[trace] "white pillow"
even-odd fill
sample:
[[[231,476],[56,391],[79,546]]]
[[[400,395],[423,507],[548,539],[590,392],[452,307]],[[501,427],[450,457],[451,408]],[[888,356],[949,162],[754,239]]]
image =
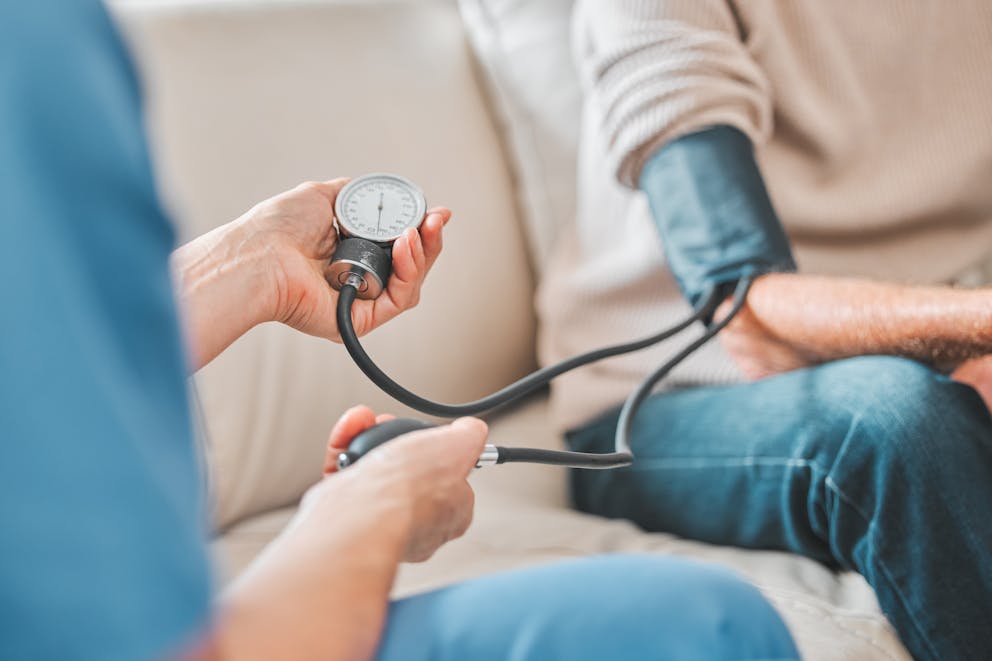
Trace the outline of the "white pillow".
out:
[[[458,0],[469,37],[485,78],[516,181],[518,201],[528,235],[533,260],[539,276],[559,229],[573,222],[576,204],[576,166],[582,98],[578,77],[573,65],[571,49],[571,17],[573,0]]]

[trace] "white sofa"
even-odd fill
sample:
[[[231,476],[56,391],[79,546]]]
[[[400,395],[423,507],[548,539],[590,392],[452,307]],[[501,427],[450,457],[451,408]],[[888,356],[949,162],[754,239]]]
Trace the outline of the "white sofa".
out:
[[[113,6],[141,62],[162,188],[186,239],[237,216],[254,203],[304,180],[385,170],[403,173],[423,185],[430,202],[447,204],[455,211],[444,253],[427,285],[420,308],[368,337],[368,350],[403,383],[441,400],[462,401],[487,393],[532,370],[535,361],[534,256],[544,253],[570,215],[578,103],[574,86],[515,91],[528,77],[567,63],[567,43],[556,43],[548,61],[526,60],[549,43],[537,23],[551,20],[560,38],[570,0],[462,0],[472,30],[468,32],[454,1],[312,0],[117,0]],[[506,466],[479,471],[472,477],[477,493],[476,519],[469,533],[423,564],[403,566],[395,593],[403,595],[490,572],[591,554],[626,551],[683,555],[732,567],[760,587],[786,618],[805,656],[812,659],[909,659],[860,576],[834,573],[815,563],[785,554],[713,547],[574,512],[569,508],[564,471],[537,466]],[[342,410],[360,402],[382,411],[403,412],[354,369],[342,347],[270,325],[254,329],[196,377],[217,533],[218,567],[224,580],[240,571],[289,519],[301,494],[319,475],[326,434]],[[546,400],[540,395],[491,420],[493,439],[505,445],[560,446],[546,418]],[[546,102],[561,119],[539,135],[533,123]],[[523,19],[523,32],[509,35],[495,30],[503,20]],[[540,172],[541,158],[550,154],[559,162]]]

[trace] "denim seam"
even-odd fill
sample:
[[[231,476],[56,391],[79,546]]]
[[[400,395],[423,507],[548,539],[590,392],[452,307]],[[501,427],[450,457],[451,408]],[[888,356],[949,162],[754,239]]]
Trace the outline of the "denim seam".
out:
[[[892,576],[870,534],[867,540],[882,574],[902,604],[912,623],[917,632],[928,648],[933,658],[939,658],[929,638],[921,626],[914,611],[910,607],[909,602]],[[832,476],[828,473],[825,478],[825,483],[830,490],[845,503],[860,517],[865,521],[869,532],[875,529],[873,520],[862,512],[850,497],[845,494]]]
[[[747,456],[745,457],[715,457],[711,458],[689,457],[673,457],[662,459],[637,459],[631,467],[623,469],[628,472],[633,472],[643,469],[670,468],[709,468],[715,466],[754,466],[759,465],[768,466],[806,467],[811,466],[820,470],[825,474],[828,473],[814,462],[805,459]]]

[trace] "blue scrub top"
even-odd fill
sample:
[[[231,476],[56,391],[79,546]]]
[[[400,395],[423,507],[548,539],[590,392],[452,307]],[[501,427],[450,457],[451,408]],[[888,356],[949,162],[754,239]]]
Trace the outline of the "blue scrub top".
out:
[[[102,5],[97,0],[31,0],[3,3],[0,13],[0,300],[3,329],[0,352],[0,659],[127,660],[162,658],[200,638],[208,628],[211,590],[201,490],[185,386],[185,360],[167,266],[175,237],[154,190],[134,70]]]

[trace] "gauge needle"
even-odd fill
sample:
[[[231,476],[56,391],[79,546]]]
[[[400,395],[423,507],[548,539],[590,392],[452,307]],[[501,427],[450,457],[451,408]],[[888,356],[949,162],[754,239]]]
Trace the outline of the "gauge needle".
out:
[[[380,191],[380,197],[378,207],[377,234],[381,225],[381,221],[383,206],[384,193]]]

